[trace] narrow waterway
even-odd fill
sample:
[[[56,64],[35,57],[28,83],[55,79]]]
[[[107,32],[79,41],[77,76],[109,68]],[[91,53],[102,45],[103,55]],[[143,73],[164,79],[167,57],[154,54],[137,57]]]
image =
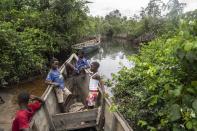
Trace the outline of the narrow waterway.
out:
[[[104,78],[110,79],[112,78],[111,74],[113,73],[114,74],[116,73],[124,66],[131,68],[134,66],[134,63],[130,61],[128,61],[128,56],[134,54],[135,54],[139,51],[138,50],[137,46],[131,44],[131,42],[125,40],[119,39],[114,39],[112,40],[106,40],[101,43],[101,48],[97,51],[93,53],[88,55],[91,61],[98,61],[100,64],[99,72],[104,76]]]
[[[91,61],[96,61],[100,63],[100,66],[99,71],[102,76],[105,80],[109,79],[110,81],[112,78],[112,74],[116,74],[119,70],[120,71],[123,66],[130,68],[134,67],[134,63],[133,62],[128,60],[128,56],[138,53],[138,47],[135,45],[131,44],[131,42],[121,39],[115,39],[111,40],[106,40],[101,43],[101,47],[100,48],[97,52],[93,52],[93,53],[88,55]],[[112,88],[110,87],[104,86],[105,88],[105,90],[109,97],[112,97],[113,95]]]
[[[122,67],[122,65],[129,67],[133,67],[134,63],[128,61],[127,56],[129,55],[136,54],[138,51],[137,47],[136,47],[129,42],[124,40],[120,40],[116,39],[118,40],[106,40],[101,43],[101,47],[99,50],[87,55],[91,62],[93,61],[97,61],[100,63],[100,67],[99,72],[105,77],[103,78],[111,79],[111,74],[113,73],[117,73]],[[16,96],[22,91],[26,91],[34,95],[41,96],[45,90],[47,86],[47,85],[44,84],[44,78],[42,77],[38,77],[33,81],[21,84],[15,85],[6,89],[0,89],[0,96],[5,100],[5,104],[0,104],[0,127],[5,129],[5,131],[6,131],[10,130],[11,126],[12,120],[18,107],[16,100]],[[110,89],[107,90],[110,92]]]

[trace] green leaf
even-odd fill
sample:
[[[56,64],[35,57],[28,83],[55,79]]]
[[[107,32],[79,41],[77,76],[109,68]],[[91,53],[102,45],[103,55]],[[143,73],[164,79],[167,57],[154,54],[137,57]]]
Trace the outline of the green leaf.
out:
[[[192,103],[192,106],[196,113],[197,111],[197,99],[193,101],[195,102]]]
[[[196,92],[194,88],[193,87],[189,87],[188,86],[187,91],[192,94],[196,94]]]
[[[193,45],[193,43],[187,42],[184,47],[185,52],[186,51],[190,51],[192,49]]]
[[[180,107],[178,104],[175,104],[171,106],[169,112],[169,118],[171,121],[175,121],[181,118]]]
[[[197,81],[192,81],[191,84],[193,86],[197,86]]]
[[[192,127],[192,122],[190,121],[186,123],[186,128],[188,129],[192,129],[193,125]]]
[[[181,131],[181,129],[177,124],[173,124],[173,128],[172,131]]]
[[[182,86],[178,86],[177,89],[174,90],[174,94],[175,96],[179,96],[180,95],[182,90]]]
[[[157,131],[156,128],[152,127],[153,126],[149,126],[146,128],[150,131]]]
[[[185,52],[184,51],[179,49],[178,51],[177,49],[177,54],[180,59],[183,59],[185,55]]]
[[[197,119],[193,119],[192,122],[192,124],[194,131],[197,131]]]
[[[147,125],[147,122],[143,120],[139,120],[138,122],[138,126],[139,124],[142,128],[143,127]]]
[[[182,98],[182,103],[187,106],[190,106],[191,108],[192,104],[191,102],[194,100],[194,97],[190,95],[184,95]]]
[[[158,100],[159,95],[158,97],[158,95],[153,95],[155,96],[152,96],[150,101],[148,105],[148,106],[152,106],[156,104]]]

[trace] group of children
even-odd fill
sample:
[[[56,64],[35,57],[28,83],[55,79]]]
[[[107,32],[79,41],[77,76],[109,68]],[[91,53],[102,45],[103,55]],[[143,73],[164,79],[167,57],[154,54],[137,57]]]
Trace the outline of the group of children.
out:
[[[99,92],[98,93],[99,84],[101,84],[101,79],[99,74],[98,73],[98,69],[100,65],[98,62],[93,62],[90,64],[84,56],[84,52],[79,50],[78,57],[79,58],[74,66],[68,63],[65,63],[65,66],[69,68],[66,69],[71,69],[75,74],[79,75],[82,73],[84,73],[85,69],[91,68],[90,69],[90,74],[89,72],[90,77],[89,88],[89,92],[88,96],[86,100],[86,106],[89,110],[90,109],[95,107],[96,102]],[[20,110],[17,111],[16,116],[13,122],[12,129],[12,131],[28,131],[29,129],[29,123],[33,115],[41,106],[44,102],[41,98],[31,95],[27,93],[24,92],[18,95],[18,102],[20,109]],[[54,58],[51,62],[51,68],[46,78],[45,84],[46,83],[49,85],[54,85],[55,90],[58,101],[59,106],[62,113],[64,112],[64,102],[65,88],[64,77],[61,73],[59,69],[59,62],[58,60]],[[34,102],[30,104],[28,104],[30,99],[31,100],[35,101]]]

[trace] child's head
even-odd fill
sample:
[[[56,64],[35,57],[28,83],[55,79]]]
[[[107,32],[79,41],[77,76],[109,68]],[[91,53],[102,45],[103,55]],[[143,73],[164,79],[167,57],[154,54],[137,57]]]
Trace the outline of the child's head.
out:
[[[83,50],[79,50],[78,52],[78,56],[79,58],[83,58],[85,54]]]
[[[93,62],[92,61],[90,70],[93,72],[97,72],[99,67],[100,67],[100,64],[97,62]]]
[[[51,60],[51,68],[55,70],[56,69],[58,68],[59,64],[59,63],[58,59],[54,58]]]
[[[30,94],[26,92],[21,92],[18,96],[18,103],[19,105],[24,104],[28,104],[30,98]]]

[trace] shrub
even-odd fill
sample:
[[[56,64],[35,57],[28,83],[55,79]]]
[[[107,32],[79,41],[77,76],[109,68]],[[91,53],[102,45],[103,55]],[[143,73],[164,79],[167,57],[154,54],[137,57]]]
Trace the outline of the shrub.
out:
[[[132,123],[134,129],[139,130],[165,130],[163,131],[172,130],[176,131],[187,130],[197,130],[197,78],[197,37],[195,33],[197,28],[197,21],[182,21],[180,28],[176,35],[172,36],[169,38],[162,37],[155,40],[141,47],[140,54],[129,58],[135,62],[135,67],[131,69],[123,68],[119,73],[114,79],[117,81],[116,88],[114,88],[114,99],[118,106],[118,110]]]

